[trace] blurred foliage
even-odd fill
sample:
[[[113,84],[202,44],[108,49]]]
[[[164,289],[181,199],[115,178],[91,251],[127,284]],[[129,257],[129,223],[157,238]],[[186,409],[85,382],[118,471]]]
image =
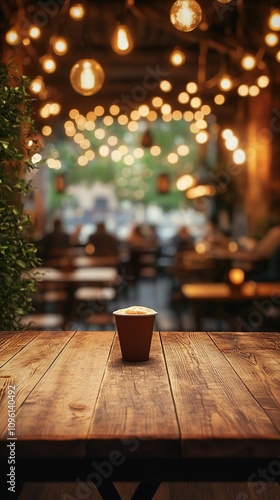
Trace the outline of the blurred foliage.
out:
[[[0,198],[0,330],[8,330],[23,329],[22,317],[31,311],[32,303],[32,297],[36,287],[35,279],[23,275],[25,273],[40,263],[36,256],[36,247],[28,241],[28,233],[31,227],[30,217],[24,212],[23,199],[31,189],[31,184],[23,178],[26,171],[34,168],[30,158],[38,148],[33,122],[31,116],[31,100],[28,94],[29,81],[24,77],[18,77],[16,68],[11,66],[7,68],[0,60]]]

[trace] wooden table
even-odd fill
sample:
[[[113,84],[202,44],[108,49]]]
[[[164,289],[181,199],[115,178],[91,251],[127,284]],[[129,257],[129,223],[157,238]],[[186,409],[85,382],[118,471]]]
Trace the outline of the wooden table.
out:
[[[240,288],[236,287],[231,287],[226,283],[195,283],[185,284],[180,287],[186,299],[193,305],[196,324],[196,328],[202,329],[203,309],[202,305],[211,303],[211,307],[213,307],[213,313],[218,314],[215,305],[222,306],[227,303],[250,303],[250,302],[259,304],[259,308],[256,309],[263,313],[261,301],[266,300],[270,301],[271,305],[280,308],[280,282],[257,283],[252,281],[247,281]]]
[[[113,500],[119,497],[111,481],[143,480],[133,498],[147,500],[152,497],[160,481],[257,481],[262,469],[271,480],[278,481],[280,473],[280,333],[252,333],[154,332],[150,360],[142,363],[122,362],[118,340],[115,332],[43,332],[29,331],[20,333],[6,332],[0,333],[0,395],[1,399],[0,422],[0,475],[6,474],[9,466],[7,443],[15,443],[16,485],[19,491],[24,481],[77,481],[77,487],[84,481],[92,481],[104,497]],[[16,405],[16,417],[11,419],[10,429],[15,435],[8,435],[8,389]],[[4,475],[0,493],[1,499],[6,498],[7,487]]]
[[[75,285],[80,283],[93,284],[106,284],[115,285],[118,281],[118,273],[115,267],[92,267],[76,269],[68,271],[45,267],[39,267],[28,273],[35,276],[37,280],[46,283],[46,282],[63,283]]]

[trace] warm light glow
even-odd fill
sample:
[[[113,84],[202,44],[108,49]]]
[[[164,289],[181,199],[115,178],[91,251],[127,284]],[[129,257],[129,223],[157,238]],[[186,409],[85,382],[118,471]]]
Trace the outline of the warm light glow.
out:
[[[269,77],[265,75],[263,75],[258,78],[257,83],[260,88],[265,88],[269,85],[270,81]]]
[[[277,34],[275,33],[268,33],[265,37],[265,42],[267,46],[271,47],[275,47],[279,42],[279,38]]]
[[[83,5],[84,4],[78,3],[79,4],[75,4],[69,8],[69,14],[72,18],[73,19],[78,21],[83,19],[85,15],[85,9]]]
[[[42,65],[43,70],[47,73],[51,74],[51,73],[55,72],[57,66],[55,61],[53,57],[50,55],[46,55],[41,58],[40,57],[40,62]]]
[[[202,131],[198,132],[195,138],[197,143],[200,144],[204,144],[208,141],[209,137],[209,135],[207,131]]]
[[[268,23],[269,28],[273,30],[274,31],[279,31],[280,29],[280,10],[276,9],[274,10],[273,10],[269,18]]]
[[[34,93],[35,94],[39,94],[45,87],[43,80],[41,76],[38,76],[30,82],[30,91]]]
[[[238,244],[234,241],[230,241],[228,245],[228,250],[233,253],[237,252],[238,248]]]
[[[175,48],[171,53],[169,59],[172,65],[176,67],[179,67],[183,65],[186,59],[185,53],[181,50],[179,48]]]
[[[177,151],[180,156],[187,156],[189,153],[189,147],[187,145],[183,144],[179,146],[178,145]]]
[[[206,252],[207,248],[205,243],[201,242],[200,242],[195,245],[195,250],[198,254],[202,254]]]
[[[99,128],[94,131],[94,135],[97,139],[101,140],[105,137],[105,133],[104,129],[100,128]]]
[[[117,136],[113,136],[113,135],[109,137],[107,141],[110,146],[116,146],[117,142],[118,144],[118,140]]]
[[[61,56],[66,54],[68,50],[68,44],[65,38],[63,37],[58,37],[54,40],[53,45],[53,50],[56,54]]]
[[[20,37],[16,29],[14,28],[12,28],[6,33],[5,38],[5,39],[8,44],[13,46],[19,44],[20,42]]]
[[[256,62],[256,58],[252,55],[250,54],[246,54],[241,60],[241,65],[244,70],[249,71],[253,70],[256,66],[257,60]]]
[[[167,115],[171,113],[172,111],[171,106],[167,103],[166,103],[162,105],[161,110],[161,111],[163,115]]]
[[[218,2],[224,4],[229,3],[232,1],[230,0],[218,0]]]
[[[181,104],[185,104],[189,102],[190,98],[188,93],[186,92],[181,92],[178,96],[178,100]]]
[[[230,129],[224,129],[221,134],[222,138],[226,140],[227,140],[233,136],[233,131]]]
[[[238,268],[234,268],[229,271],[228,275],[230,282],[234,285],[241,285],[244,281],[245,275],[243,270]]]
[[[28,30],[28,35],[29,33],[30,38],[34,39],[38,39],[41,35],[41,31],[39,27],[34,25],[31,25]]]
[[[96,116],[100,117],[104,115],[105,111],[104,107],[100,105],[97,105],[96,107],[95,105],[94,112],[96,115]]]
[[[202,19],[202,11],[200,6],[198,2],[194,0],[177,0],[172,6],[170,12],[170,20],[173,25],[177,30],[186,32],[194,30],[198,26]]]
[[[237,90],[238,94],[243,97],[247,96],[249,93],[249,89],[248,85],[244,84],[243,84],[239,86]]]
[[[50,126],[46,125],[42,127],[42,134],[47,137],[48,135],[49,137],[52,133],[52,128]]]
[[[79,166],[85,166],[87,165],[89,160],[88,159],[85,155],[81,155],[80,158],[79,156],[77,161]]]
[[[240,149],[236,149],[233,154],[233,159],[236,164],[239,165],[243,164],[246,160],[246,154],[244,150]]]
[[[139,113],[141,117],[147,117],[149,113],[150,109],[149,111],[149,106],[145,104],[141,105],[140,105],[138,109]]]
[[[70,72],[70,81],[73,88],[76,92],[82,95],[87,96],[92,95],[99,91],[103,84],[105,76],[103,70],[101,66],[98,62],[93,59],[81,59],[74,64]]]
[[[180,121],[182,118],[182,112],[179,110],[174,110],[172,114],[172,116],[173,120],[178,121]]]
[[[232,136],[228,138],[225,142],[225,144],[226,148],[230,151],[234,151],[238,146],[239,142],[238,138],[236,136],[232,135]]]
[[[159,146],[155,145],[150,148],[150,152],[152,156],[157,156],[161,154],[161,148]]]
[[[111,105],[109,110],[111,114],[111,115],[115,116],[115,115],[119,114],[120,110],[120,109],[118,105]]]
[[[231,90],[232,86],[232,82],[231,78],[227,75],[224,75],[221,79],[219,83],[221,90],[227,91]]]
[[[159,85],[162,91],[164,92],[168,92],[172,90],[172,86],[170,82],[167,80],[162,80]]]
[[[186,89],[189,94],[193,94],[197,92],[198,88],[198,85],[194,82],[190,82],[186,85]]]
[[[126,125],[128,123],[129,119],[127,116],[128,115],[122,114],[118,116],[117,120],[120,125]]]
[[[100,156],[105,157],[107,157],[108,156],[110,151],[108,146],[106,145],[102,145],[101,147],[100,145],[99,152]]]
[[[134,157],[138,159],[142,158],[144,155],[144,150],[141,148],[135,148],[134,152],[133,153]]]
[[[174,164],[177,163],[179,158],[177,154],[175,153],[170,153],[167,157],[167,159],[170,164]]]
[[[211,113],[211,107],[209,105],[205,104],[203,106],[202,104],[201,110],[203,114],[207,116],[208,115]]]
[[[157,116],[157,112],[154,110],[150,110],[148,116],[147,115],[147,120],[152,122],[156,120],[158,115]]]
[[[95,158],[95,154],[93,150],[89,149],[86,152],[85,150],[85,154],[84,154],[88,160],[93,160]]]
[[[200,107],[202,103],[201,99],[198,97],[193,97],[190,102],[190,105],[194,108],[196,109]]]
[[[116,28],[113,34],[111,42],[112,47],[114,51],[115,52],[120,55],[124,55],[129,53],[132,51],[133,47],[134,46],[132,37],[129,30],[126,25],[120,24],[116,27]]]
[[[71,119],[75,119],[79,114],[79,111],[76,109],[74,108],[69,111],[69,116]]]
[[[177,179],[176,186],[179,191],[185,191],[190,188],[194,186],[195,182],[195,180],[191,175],[187,174],[186,174]]]
[[[188,110],[189,111],[184,112],[184,115],[183,116],[185,121],[190,122],[193,120],[194,115],[192,111]]]
[[[82,140],[79,145],[80,145],[81,149],[82,149],[86,150],[90,148],[91,143],[90,143],[89,139],[86,139],[86,138]]]
[[[163,103],[163,99],[160,97],[155,97],[152,99],[152,103],[154,107],[161,107]]]
[[[216,188],[212,185],[198,185],[200,186],[193,187],[189,189],[186,193],[186,197],[190,199],[196,199],[200,197],[207,196],[214,196],[216,193]]]
[[[111,157],[114,162],[117,162],[121,160],[122,159],[122,155],[120,151],[116,150],[114,150],[113,152],[112,150]]]
[[[258,95],[259,95],[260,91],[259,87],[257,85],[253,85],[249,87],[249,95],[254,97]]]
[[[127,125],[127,127],[130,132],[134,132],[138,130],[139,129],[139,125],[138,122],[134,121],[130,121]]]
[[[224,95],[220,94],[217,94],[214,98],[214,100],[217,105],[221,105],[224,104],[225,100],[225,99]]]

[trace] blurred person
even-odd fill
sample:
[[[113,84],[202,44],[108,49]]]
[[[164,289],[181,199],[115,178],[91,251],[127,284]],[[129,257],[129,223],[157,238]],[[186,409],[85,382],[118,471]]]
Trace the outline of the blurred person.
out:
[[[194,250],[194,240],[191,235],[187,227],[185,226],[181,226],[178,231],[174,238],[174,243],[176,250],[176,252],[189,251]]]
[[[96,227],[96,231],[89,236],[88,240],[88,244],[92,244],[94,247],[94,251],[93,256],[102,257],[108,256],[112,257],[119,256],[119,242],[117,238],[113,235],[107,231],[104,222],[99,222]]]
[[[42,240],[42,248],[43,256],[45,257],[57,255],[62,255],[63,257],[64,250],[70,247],[70,236],[63,229],[63,225],[61,219],[55,219],[53,225],[53,230],[45,235]]]

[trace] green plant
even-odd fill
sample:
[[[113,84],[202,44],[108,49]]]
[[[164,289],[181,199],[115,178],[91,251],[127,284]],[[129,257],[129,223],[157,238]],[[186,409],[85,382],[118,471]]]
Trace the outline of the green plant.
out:
[[[23,329],[22,317],[32,310],[32,297],[36,287],[36,280],[26,274],[40,262],[36,255],[36,248],[28,239],[28,232],[31,226],[30,216],[24,211],[24,198],[31,189],[31,183],[25,179],[25,173],[34,167],[31,161],[31,157],[39,146],[35,134],[33,121],[31,115],[31,101],[28,91],[28,78],[18,76],[17,69],[11,66],[7,67],[0,61],[0,330],[6,330]]]

